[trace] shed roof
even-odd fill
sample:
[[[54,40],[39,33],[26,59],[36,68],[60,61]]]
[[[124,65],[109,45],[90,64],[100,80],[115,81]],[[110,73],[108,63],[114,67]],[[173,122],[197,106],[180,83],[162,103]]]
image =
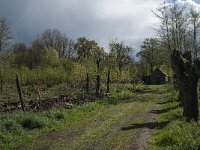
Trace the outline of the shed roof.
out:
[[[164,75],[167,76],[169,76],[159,67],[158,67],[153,71],[152,75],[154,75],[158,73],[159,72]]]

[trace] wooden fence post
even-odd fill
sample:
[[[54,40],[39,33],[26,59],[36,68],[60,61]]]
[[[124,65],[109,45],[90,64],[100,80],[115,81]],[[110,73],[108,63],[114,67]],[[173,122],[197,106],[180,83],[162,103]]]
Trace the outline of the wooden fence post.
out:
[[[99,97],[100,95],[100,77],[99,73],[96,77],[96,97]]]
[[[39,85],[37,85],[36,89],[37,87],[37,92],[39,100],[39,106],[41,106],[41,95],[39,87]]]
[[[89,73],[87,73],[86,76],[86,91],[88,95],[89,92]]]
[[[107,95],[110,91],[110,70],[109,68],[107,75],[107,77],[106,88],[107,86],[106,91],[106,93]]]
[[[25,111],[25,107],[24,102],[22,96],[21,86],[19,80],[18,75],[16,75],[16,80],[15,78],[17,90],[18,92],[21,105],[22,111]]]

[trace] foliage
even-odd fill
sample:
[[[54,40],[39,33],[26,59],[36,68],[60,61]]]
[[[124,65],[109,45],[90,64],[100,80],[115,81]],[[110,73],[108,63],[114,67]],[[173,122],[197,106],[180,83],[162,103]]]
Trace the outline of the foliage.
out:
[[[141,56],[144,60],[145,59],[147,64],[149,64],[149,72],[153,73],[151,72],[153,72],[153,68],[155,64],[155,54],[157,53],[158,49],[158,40],[155,38],[148,38],[146,39],[145,39],[142,46],[141,47],[141,51],[137,53],[137,56]]]
[[[132,55],[132,48],[127,45],[123,42],[114,41],[110,43],[109,42],[110,52],[110,56],[113,57],[118,68],[120,73],[121,73],[122,69],[123,68],[129,66],[127,65],[132,63],[131,53]]]
[[[75,45],[75,49],[77,53],[79,59],[89,59],[95,56],[95,50],[96,52],[99,48],[100,49],[97,43],[95,42],[97,41],[91,40],[90,40],[84,37],[79,37],[81,38],[78,38],[76,43]]]
[[[159,66],[163,66],[163,65],[167,67],[169,71],[170,65],[170,55],[168,51],[159,41],[159,39],[152,37],[144,40],[143,44],[141,47],[141,51],[136,54],[136,56],[140,58],[140,61],[138,66],[141,70],[141,72],[140,72],[142,76],[147,75],[148,75],[153,72],[154,69]]]

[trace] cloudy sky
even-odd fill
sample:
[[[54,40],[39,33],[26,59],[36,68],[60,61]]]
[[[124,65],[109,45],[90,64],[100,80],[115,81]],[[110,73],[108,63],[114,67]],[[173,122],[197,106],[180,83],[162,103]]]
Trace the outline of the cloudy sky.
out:
[[[12,30],[15,41],[19,42],[23,42],[30,44],[32,40],[44,30],[48,28],[56,28],[60,30],[65,33],[69,37],[75,39],[81,36],[96,40],[100,45],[106,48],[108,41],[116,38],[125,41],[132,46],[138,51],[142,41],[146,38],[154,35],[154,29],[158,23],[157,18],[152,14],[152,10],[155,10],[164,0],[0,0],[0,16],[6,17],[9,22],[10,26]],[[186,1],[200,8],[199,2],[200,0],[176,0],[180,2]]]

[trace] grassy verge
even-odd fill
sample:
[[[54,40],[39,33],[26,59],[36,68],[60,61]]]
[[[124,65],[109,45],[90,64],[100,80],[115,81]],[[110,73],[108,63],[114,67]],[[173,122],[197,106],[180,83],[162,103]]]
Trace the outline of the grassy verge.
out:
[[[28,112],[15,111],[11,113],[0,113],[0,149],[12,149],[18,147],[22,147],[25,145],[29,145],[33,144],[36,139],[49,132],[62,129],[66,127],[73,126],[74,124],[81,123],[102,111],[104,109],[109,107],[110,105],[119,103],[123,99],[129,98],[134,96],[134,94],[126,90],[111,95],[103,99],[98,100],[93,102],[86,103],[82,105],[77,105],[73,107],[73,109],[56,108],[41,112],[34,113]]]
[[[170,88],[169,92],[164,99],[160,104],[161,105],[161,109],[158,113],[157,111],[158,116],[157,120],[156,120],[158,124],[164,125],[159,128],[157,128],[150,140],[150,149],[157,150],[172,150],[170,149],[177,150],[199,150],[200,148],[200,125],[198,121],[198,123],[192,122],[186,122],[182,116],[182,108],[180,107],[178,102],[176,102],[177,94],[176,92],[171,92],[174,90]]]

